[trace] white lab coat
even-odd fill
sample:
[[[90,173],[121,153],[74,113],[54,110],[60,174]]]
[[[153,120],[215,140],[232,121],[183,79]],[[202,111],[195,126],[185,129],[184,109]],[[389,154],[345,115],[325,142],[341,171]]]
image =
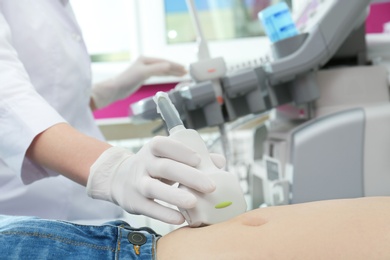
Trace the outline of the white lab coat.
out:
[[[120,217],[123,211],[118,207],[108,202],[90,199],[86,194],[85,188],[56,173],[38,166],[25,158],[25,153],[35,136],[49,127],[60,122],[67,122],[80,131],[88,135],[104,139],[95,123],[89,107],[91,84],[90,60],[79,29],[67,0],[0,0],[0,214],[34,215],[39,217],[72,220],[94,219],[99,218],[109,219]]]

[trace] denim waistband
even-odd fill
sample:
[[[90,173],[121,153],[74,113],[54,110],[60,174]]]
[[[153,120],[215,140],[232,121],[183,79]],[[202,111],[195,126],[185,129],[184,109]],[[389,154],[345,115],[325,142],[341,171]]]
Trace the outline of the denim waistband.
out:
[[[157,241],[160,236],[151,229],[146,227],[142,228],[135,228],[120,220],[105,223],[97,226],[76,224],[71,222],[41,219],[32,217],[22,217],[0,216],[0,260],[4,257],[7,259],[149,259],[156,259],[156,245]]]
[[[119,228],[117,248],[116,255],[116,259],[151,259],[156,260],[157,241],[161,236],[151,229],[152,228],[144,227],[138,228],[132,227],[125,222],[121,221],[115,221],[106,223],[115,226]]]

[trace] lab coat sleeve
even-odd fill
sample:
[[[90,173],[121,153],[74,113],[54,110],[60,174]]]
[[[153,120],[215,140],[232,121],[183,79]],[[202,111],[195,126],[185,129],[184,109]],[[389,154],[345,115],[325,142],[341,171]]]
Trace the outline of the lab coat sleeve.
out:
[[[24,183],[30,183],[36,180],[53,174],[25,158],[26,151],[34,138],[36,136],[46,129],[58,123],[65,121],[35,90],[30,81],[27,73],[18,57],[16,50],[12,47],[12,37],[9,27],[0,9],[0,159],[10,169],[15,173],[20,175]],[[23,171],[28,169],[28,173]]]

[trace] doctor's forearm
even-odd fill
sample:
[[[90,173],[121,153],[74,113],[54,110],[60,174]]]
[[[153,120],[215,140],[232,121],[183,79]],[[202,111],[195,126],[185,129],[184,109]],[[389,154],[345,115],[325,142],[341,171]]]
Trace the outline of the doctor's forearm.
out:
[[[90,167],[96,160],[100,156],[102,152],[111,147],[109,144],[83,134],[79,132],[66,123],[60,123],[49,128],[37,136],[36,136],[27,151],[27,157],[28,157],[37,163],[48,168],[56,171],[78,183],[85,186],[88,179]]]

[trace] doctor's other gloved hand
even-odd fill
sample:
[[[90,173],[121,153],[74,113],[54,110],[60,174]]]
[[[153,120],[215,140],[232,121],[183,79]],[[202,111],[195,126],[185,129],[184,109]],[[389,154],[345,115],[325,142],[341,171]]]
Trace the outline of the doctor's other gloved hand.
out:
[[[92,98],[96,108],[102,108],[118,100],[126,98],[137,90],[144,82],[144,81],[153,76],[182,76],[187,73],[184,67],[177,63],[163,59],[141,56],[133,62],[127,69],[117,76],[113,78],[97,84],[92,88]]]
[[[133,214],[142,214],[172,224],[180,224],[184,222],[184,216],[177,210],[163,205],[154,200],[159,200],[180,208],[188,209],[195,207],[197,200],[195,196],[189,192],[169,184],[178,182],[202,193],[209,193],[215,190],[215,183],[204,173],[195,168],[200,162],[200,156],[189,147],[176,140],[166,137],[155,137],[135,154],[130,153],[127,149],[116,147],[111,147],[102,154],[91,167],[87,187],[87,193],[92,198],[110,201],[120,206],[126,211]],[[212,153],[211,157],[216,167],[223,167],[225,163],[224,157]]]

